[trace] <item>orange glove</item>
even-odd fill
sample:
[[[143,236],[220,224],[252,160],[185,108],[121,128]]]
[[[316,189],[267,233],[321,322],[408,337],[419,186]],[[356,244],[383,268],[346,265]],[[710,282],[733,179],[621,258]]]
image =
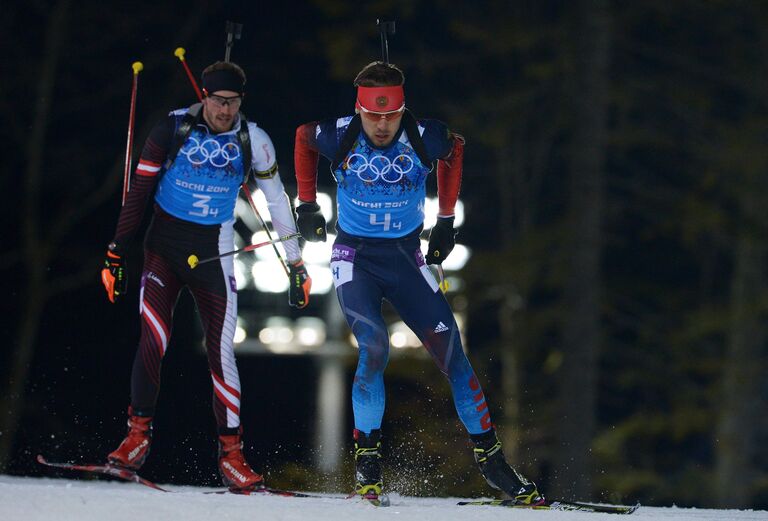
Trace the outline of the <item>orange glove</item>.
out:
[[[289,265],[289,305],[301,309],[307,306],[309,302],[309,297],[312,281],[304,265],[303,261],[300,260],[295,263]]]
[[[110,302],[115,303],[116,298],[124,294],[127,290],[127,269],[126,262],[120,254],[116,250],[113,242],[108,250],[106,256],[103,269],[101,271],[101,277]]]

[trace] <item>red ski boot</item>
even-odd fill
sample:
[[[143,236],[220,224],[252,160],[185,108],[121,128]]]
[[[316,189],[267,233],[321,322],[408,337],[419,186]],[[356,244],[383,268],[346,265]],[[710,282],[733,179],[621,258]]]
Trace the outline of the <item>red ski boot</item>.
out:
[[[134,470],[139,469],[148,456],[151,444],[152,430],[152,417],[148,417],[138,416],[133,414],[133,409],[129,407],[128,411],[129,415],[128,422],[128,433],[117,449],[108,455],[108,459],[109,463],[115,465]]]
[[[234,490],[253,490],[264,486],[264,482],[263,477],[259,474],[254,472],[246,461],[242,452],[243,445],[240,434],[232,435],[219,435],[219,470],[224,484]]]

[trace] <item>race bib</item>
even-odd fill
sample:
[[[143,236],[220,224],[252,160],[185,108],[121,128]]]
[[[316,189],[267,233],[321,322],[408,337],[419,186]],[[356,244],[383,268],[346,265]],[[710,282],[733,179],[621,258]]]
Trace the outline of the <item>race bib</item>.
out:
[[[353,275],[355,250],[347,245],[337,244],[333,247],[330,265],[334,286],[337,288],[343,284],[353,280]]]

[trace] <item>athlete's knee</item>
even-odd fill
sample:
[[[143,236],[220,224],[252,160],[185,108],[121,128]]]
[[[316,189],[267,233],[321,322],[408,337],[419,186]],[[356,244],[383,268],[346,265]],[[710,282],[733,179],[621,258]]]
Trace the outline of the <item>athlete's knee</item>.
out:
[[[358,373],[366,376],[377,373],[383,373],[388,361],[389,348],[388,339],[379,338],[373,339],[369,338],[363,339],[358,339],[359,350]]]

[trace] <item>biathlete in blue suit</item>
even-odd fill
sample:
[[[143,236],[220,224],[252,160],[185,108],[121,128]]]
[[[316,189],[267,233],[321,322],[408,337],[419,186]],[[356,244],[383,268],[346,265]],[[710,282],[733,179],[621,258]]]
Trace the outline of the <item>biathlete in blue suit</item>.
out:
[[[246,78],[241,68],[233,63],[217,62],[205,69],[202,76],[204,98],[202,104],[172,112],[153,128],[145,144],[119,219],[113,241],[109,245],[101,278],[112,303],[126,292],[125,251],[139,227],[149,198],[154,195],[154,215],[144,240],[144,263],[139,295],[141,335],[131,375],[131,399],[128,417],[128,433],[117,449],[107,456],[111,464],[137,470],[148,456],[152,439],[152,421],[160,387],[161,364],[171,336],[173,312],[180,292],[186,285],[194,297],[203,327],[213,390],[213,407],[219,435],[219,470],[225,484],[234,489],[252,489],[265,486],[263,477],[251,469],[242,452],[240,416],[240,380],[233,349],[237,317],[237,289],[232,255],[191,269],[187,262],[190,253],[212,258],[234,249],[234,211],[240,187],[252,173],[258,187],[265,195],[273,224],[280,237],[296,232],[293,213],[279,174],[273,145],[267,133],[240,113]],[[290,270],[289,305],[302,308],[308,304],[311,281],[302,262],[298,242],[294,238],[284,243]]]
[[[454,209],[460,189],[464,140],[439,121],[427,119],[417,120],[405,107],[402,70],[393,65],[376,61],[363,68],[353,83],[357,88],[356,115],[306,124],[297,129],[294,157],[300,203],[297,209],[299,231],[308,241],[326,241],[326,222],[316,201],[317,167],[320,153],[331,161],[331,172],[337,184],[338,231],[330,263],[338,300],[359,346],[359,358],[352,391],[355,426],[356,493],[368,498],[379,498],[383,485],[380,466],[381,426],[385,405],[384,370],[388,361],[389,336],[381,311],[382,300],[387,299],[422,342],[450,384],[456,410],[475,445],[474,454],[481,471],[489,484],[527,505],[544,501],[534,485],[506,463],[478,380],[462,348],[460,333],[452,312],[427,264],[440,264],[454,248]],[[431,230],[426,258],[421,252],[419,236],[423,228],[426,179],[436,162],[439,209],[437,223]]]

